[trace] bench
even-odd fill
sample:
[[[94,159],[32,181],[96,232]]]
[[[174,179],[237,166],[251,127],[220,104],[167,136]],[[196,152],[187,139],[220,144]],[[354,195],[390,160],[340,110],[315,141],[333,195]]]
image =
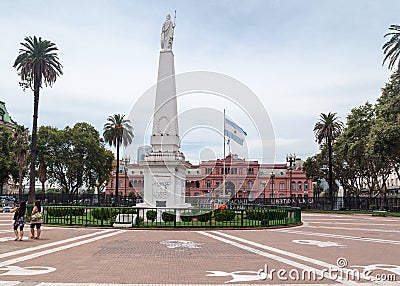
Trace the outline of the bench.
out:
[[[113,227],[132,227],[136,220],[137,214],[118,214],[116,219],[114,223],[113,222]]]
[[[386,217],[387,215],[387,211],[381,210],[375,210],[372,212],[372,216],[381,216]]]

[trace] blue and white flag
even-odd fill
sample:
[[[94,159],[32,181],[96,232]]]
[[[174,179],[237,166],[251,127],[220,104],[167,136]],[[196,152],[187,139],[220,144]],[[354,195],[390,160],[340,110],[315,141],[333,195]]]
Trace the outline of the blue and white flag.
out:
[[[246,135],[247,137],[247,134],[242,128],[232,121],[226,118],[225,119],[225,127],[224,134],[234,141],[241,145],[243,145],[245,138]]]

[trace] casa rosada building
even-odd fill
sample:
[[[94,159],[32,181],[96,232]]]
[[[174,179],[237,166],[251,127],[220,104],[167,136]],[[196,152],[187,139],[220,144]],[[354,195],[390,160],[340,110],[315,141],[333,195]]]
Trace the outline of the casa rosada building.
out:
[[[259,198],[287,198],[292,197],[303,198],[314,197],[312,180],[308,178],[302,168],[303,161],[298,158],[294,161],[291,169],[286,163],[270,164],[261,164],[257,161],[247,161],[244,159],[240,159],[235,155],[228,155],[225,160],[222,159],[203,161],[198,165],[189,165],[186,176],[186,196],[195,197],[202,197],[217,198],[222,197],[254,199]],[[126,167],[122,161],[120,167],[118,194],[124,196],[142,196],[144,185],[144,168],[138,164],[127,164]],[[111,195],[115,194],[115,190],[116,178],[114,169],[111,178],[106,187],[106,194]],[[225,191],[224,188],[224,179],[225,181]]]

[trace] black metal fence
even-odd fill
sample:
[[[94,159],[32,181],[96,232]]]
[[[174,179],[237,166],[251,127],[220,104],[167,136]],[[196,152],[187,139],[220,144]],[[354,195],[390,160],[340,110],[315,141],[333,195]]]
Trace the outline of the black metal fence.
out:
[[[160,228],[166,227],[173,228],[222,228],[226,227],[241,228],[250,228],[295,225],[301,223],[301,209],[292,207],[277,207],[262,206],[256,209],[235,208],[217,209],[189,208],[170,209],[166,208],[116,207],[68,206],[45,205],[42,218],[44,223],[58,225],[103,226],[109,227]]]
[[[393,212],[400,212],[400,198],[381,198],[359,197],[334,197],[333,199],[329,198],[291,198],[257,199],[250,202],[246,200],[240,199],[233,200],[229,203],[234,203],[239,204],[244,203],[283,206],[289,206],[298,207],[304,210],[308,209],[313,210],[343,210],[366,211],[383,210]]]

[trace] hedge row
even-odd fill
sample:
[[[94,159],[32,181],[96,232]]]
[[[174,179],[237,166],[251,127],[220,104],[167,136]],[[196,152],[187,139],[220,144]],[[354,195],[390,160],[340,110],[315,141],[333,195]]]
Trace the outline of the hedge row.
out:
[[[287,216],[287,212],[284,210],[247,210],[246,213],[246,218],[250,220],[257,220],[261,221],[266,219],[269,220],[283,220],[288,217]]]
[[[218,209],[214,211],[215,220],[218,221],[231,221],[235,218],[236,214],[235,211],[231,210],[223,209]]]
[[[81,208],[75,207],[70,208],[52,207],[48,207],[47,210],[47,214],[48,216],[57,217],[63,217],[69,215],[77,216],[81,216],[84,215],[85,211],[85,208]]]
[[[90,213],[94,218],[99,220],[102,219],[107,220],[111,218],[116,218],[118,214],[137,214],[137,210],[135,209],[124,209],[104,208],[94,208],[96,209],[92,209]]]
[[[236,215],[235,211],[226,209],[218,209],[213,211],[203,210],[198,210],[194,209],[194,210],[183,212],[179,216],[183,222],[190,222],[194,218],[201,222],[206,222],[211,220],[213,212],[216,221],[230,221],[234,219]],[[287,212],[284,210],[246,210],[246,218],[250,220],[257,220],[262,221],[266,219],[269,220],[283,220],[287,218]],[[138,214],[137,210],[128,208],[124,209],[106,208],[95,208],[90,210],[91,215],[96,219],[100,220],[101,219],[107,220],[111,218],[116,218],[118,214]],[[47,215],[53,217],[62,217],[70,215],[77,216],[82,216],[85,212],[85,208],[73,207],[64,208],[60,207],[47,207]],[[172,222],[176,220],[176,216],[174,212],[170,211],[162,212],[162,220],[165,222]],[[146,213],[146,220],[155,221],[157,217],[157,212],[154,210],[148,210]]]

